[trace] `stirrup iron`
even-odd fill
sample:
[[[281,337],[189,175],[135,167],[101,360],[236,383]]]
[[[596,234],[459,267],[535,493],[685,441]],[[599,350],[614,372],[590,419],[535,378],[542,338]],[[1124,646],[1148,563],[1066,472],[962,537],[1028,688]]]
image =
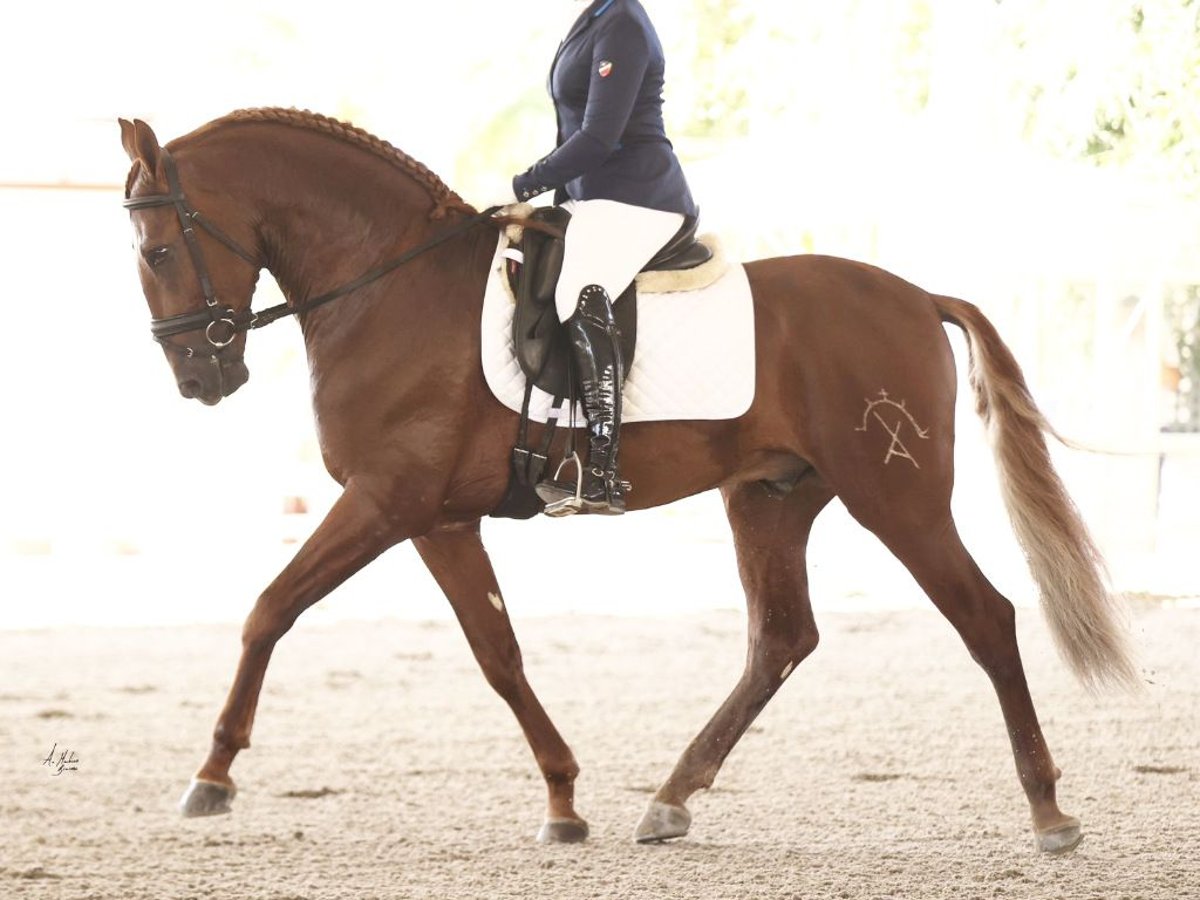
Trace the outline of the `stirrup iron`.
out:
[[[583,506],[582,493],[584,468],[577,451],[572,451],[571,455],[563,458],[556,468],[552,480],[539,483],[535,488],[535,492],[545,503],[543,514],[552,517],[563,517],[576,514],[581,511]],[[575,491],[573,495],[559,485],[559,477],[563,469],[569,462],[576,470]]]

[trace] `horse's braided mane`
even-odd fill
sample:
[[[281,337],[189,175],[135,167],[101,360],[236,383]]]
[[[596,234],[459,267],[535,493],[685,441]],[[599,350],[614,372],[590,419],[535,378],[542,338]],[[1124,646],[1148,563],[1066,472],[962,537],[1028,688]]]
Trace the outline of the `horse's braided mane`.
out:
[[[440,219],[451,209],[474,214],[475,209],[466,203],[429,168],[382,139],[357,126],[314,112],[292,108],[249,108],[235,111],[208,124],[200,132],[228,124],[246,122],[263,122],[280,124],[319,132],[366,150],[378,157],[394,164],[426,189],[434,203],[430,218]]]
[[[472,215],[478,211],[450,188],[429,168],[384,140],[357,126],[314,112],[292,108],[267,107],[237,110],[211,122],[192,133],[189,138],[199,137],[223,125],[246,122],[262,122],[279,124],[316,131],[361,148],[395,165],[425,188],[434,202],[430,215],[430,219],[442,219],[450,209]],[[488,222],[501,229],[512,223],[561,238],[561,230],[544,222],[536,221],[524,215],[493,215]],[[136,165],[130,176],[130,185],[136,175]]]

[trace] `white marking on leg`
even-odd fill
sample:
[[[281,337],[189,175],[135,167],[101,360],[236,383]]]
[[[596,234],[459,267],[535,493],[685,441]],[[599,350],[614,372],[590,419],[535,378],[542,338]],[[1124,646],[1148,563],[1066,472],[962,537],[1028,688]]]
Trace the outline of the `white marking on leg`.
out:
[[[500,594],[493,592],[489,592],[488,599],[496,610],[502,612],[504,611],[504,604]]]
[[[795,666],[795,662],[789,662],[785,668],[782,671],[780,675],[780,680],[783,681],[790,675],[793,670]]]

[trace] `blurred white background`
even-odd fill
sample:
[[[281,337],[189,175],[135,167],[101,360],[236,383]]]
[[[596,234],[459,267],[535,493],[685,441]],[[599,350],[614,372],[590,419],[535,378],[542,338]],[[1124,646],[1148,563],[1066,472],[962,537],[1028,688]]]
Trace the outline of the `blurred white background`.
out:
[[[838,5],[730,0],[645,0],[668,52],[668,123],[704,212],[703,230],[719,231],[741,258],[814,251],[869,260],[933,291],[961,296],[982,306],[1019,356],[1038,401],[1062,432],[1104,453],[1054,452],[1063,475],[1108,555],[1117,588],[1171,599],[1200,596],[1190,554],[1200,536],[1200,445],[1197,308],[1200,304],[1199,56],[1195,4],[1024,0],[859,0]],[[145,118],[164,142],[240,106],[297,106],[355,121],[427,164],[469,200],[482,206],[499,197],[510,176],[553,147],[554,119],[544,80],[559,39],[581,7],[566,0],[447,0],[434,4],[275,4],[246,0],[193,6],[62,3],[6,9],[0,71],[6,103],[0,159],[4,420],[0,449],[0,627],[240,620],[336,495],[313,441],[302,343],[292,322],[254,333],[248,347],[251,384],[213,410],[182,400],[149,330],[120,192],[128,167],[115,117]],[[743,604],[718,495],[612,521],[486,521],[484,534],[514,615],[572,611],[652,615]],[[818,521],[811,545],[812,593],[818,608],[860,608],[924,602],[905,572],[835,504]],[[1033,602],[1032,589],[998,497],[992,460],[966,396],[960,399],[956,516],[969,546],[995,584],[1021,605]],[[308,613],[313,618],[450,615],[435,586],[407,545],[396,549]],[[580,535],[602,529],[626,565],[628,588],[618,599],[550,584],[547,566],[568,571]],[[257,304],[278,302],[273,284],[263,279]],[[536,540],[552,547],[549,559],[527,548]]]

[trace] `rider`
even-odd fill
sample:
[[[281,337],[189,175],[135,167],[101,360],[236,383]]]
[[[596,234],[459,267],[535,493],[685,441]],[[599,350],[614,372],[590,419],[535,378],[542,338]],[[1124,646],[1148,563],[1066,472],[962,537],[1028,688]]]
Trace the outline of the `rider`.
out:
[[[582,483],[582,508],[589,512],[619,514],[625,511],[624,489],[617,470],[623,374],[612,305],[643,267],[678,232],[686,216],[697,216],[697,209],[672,145],[666,136],[662,112],[665,61],[662,46],[646,12],[639,0],[593,0],[578,18],[559,49],[551,69],[549,85],[558,121],[557,148],[513,179],[513,193],[521,202],[554,189],[554,200],[573,213],[565,237],[564,259],[556,293],[557,315],[566,328],[580,383],[582,405],[589,424],[589,452]],[[558,515],[575,512],[576,483],[549,481],[538,486],[538,494]]]

